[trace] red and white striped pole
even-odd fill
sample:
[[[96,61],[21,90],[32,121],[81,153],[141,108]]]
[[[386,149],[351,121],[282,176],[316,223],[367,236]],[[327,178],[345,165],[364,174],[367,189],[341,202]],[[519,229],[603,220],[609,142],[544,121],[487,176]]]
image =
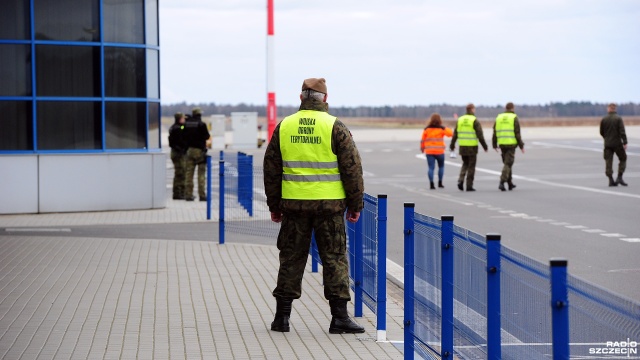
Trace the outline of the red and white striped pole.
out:
[[[276,117],[277,115],[275,99],[274,59],[274,51],[273,47],[274,43],[274,29],[273,0],[267,0],[268,13],[267,26],[267,94],[268,98],[267,105],[267,142],[270,140],[276,125]]]

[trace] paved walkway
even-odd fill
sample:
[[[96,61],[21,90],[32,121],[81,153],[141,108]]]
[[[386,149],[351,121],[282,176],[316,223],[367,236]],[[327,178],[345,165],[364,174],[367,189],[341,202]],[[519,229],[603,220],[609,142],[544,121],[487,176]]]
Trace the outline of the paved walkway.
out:
[[[275,246],[242,244],[242,235],[226,234],[235,241],[223,245],[202,241],[60,237],[61,232],[73,231],[71,225],[144,224],[206,221],[206,203],[167,200],[167,208],[158,210],[22,215],[0,215],[0,359],[347,359],[402,359],[403,316],[401,292],[390,283],[387,317],[387,342],[376,342],[375,316],[365,307],[364,317],[355,319],[367,329],[365,334],[332,335],[328,333],[330,315],[328,302],[323,297],[321,272],[312,274],[309,262],[303,282],[303,298],[294,301],[290,334],[269,331],[276,304],[270,292],[275,285],[278,266],[278,253]],[[352,315],[353,303],[348,307]]]

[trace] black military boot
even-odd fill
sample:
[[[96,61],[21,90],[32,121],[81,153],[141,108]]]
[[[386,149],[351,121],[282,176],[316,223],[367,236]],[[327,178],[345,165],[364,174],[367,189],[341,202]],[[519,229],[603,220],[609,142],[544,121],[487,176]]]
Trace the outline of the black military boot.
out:
[[[458,189],[461,191],[463,191],[463,182],[458,182]]]
[[[610,175],[608,176],[609,182],[609,187],[613,187],[618,186],[618,182],[614,181],[613,177]]]
[[[508,190],[510,191],[516,188],[516,185],[514,184],[512,183],[514,182],[508,181]]]
[[[271,330],[281,332],[290,332],[289,320],[291,312],[293,299],[276,298],[277,304],[276,312],[274,320],[271,325]]]
[[[618,174],[618,176],[616,180],[616,183],[623,186],[627,186],[629,185],[625,182],[624,181],[622,177],[622,174]]]
[[[444,186],[441,179],[440,181],[439,179],[438,183],[438,187],[440,188],[444,188]]]
[[[430,181],[430,189],[435,189],[435,186],[433,181]]]
[[[501,181],[499,184],[499,190],[504,191],[506,191],[506,189],[504,185],[504,182]]]
[[[347,300],[339,299],[334,300],[329,301],[331,309],[332,318],[329,330],[330,334],[357,333],[364,333],[365,329],[354,321],[348,316],[347,307]]]

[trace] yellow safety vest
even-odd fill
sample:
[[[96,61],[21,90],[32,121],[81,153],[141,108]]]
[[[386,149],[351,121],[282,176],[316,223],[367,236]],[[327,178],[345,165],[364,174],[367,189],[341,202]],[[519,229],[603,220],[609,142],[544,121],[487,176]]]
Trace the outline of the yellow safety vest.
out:
[[[476,116],[467,114],[459,117],[457,124],[457,129],[459,146],[478,146],[478,139],[474,127],[474,123],[476,120]]]
[[[337,159],[331,148],[333,127],[336,118],[325,112],[310,110],[302,110],[282,120],[279,130],[280,148],[283,164],[282,199],[312,200],[335,199],[344,199],[346,195],[340,176]]]
[[[517,144],[514,128],[516,115],[515,113],[506,112],[498,115],[496,119],[495,129],[497,140],[498,145],[513,145]]]

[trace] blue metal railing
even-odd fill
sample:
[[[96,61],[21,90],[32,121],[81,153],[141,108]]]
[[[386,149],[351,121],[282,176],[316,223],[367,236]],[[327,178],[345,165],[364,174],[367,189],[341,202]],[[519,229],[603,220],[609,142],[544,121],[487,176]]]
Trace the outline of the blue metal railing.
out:
[[[364,206],[359,221],[354,224],[346,222],[346,227],[351,288],[354,292],[354,316],[359,317],[363,316],[363,305],[367,306],[376,316],[377,341],[386,341],[386,274],[387,230],[387,195],[381,194],[377,198],[365,193],[364,198]],[[312,269],[317,272],[317,266],[321,262],[313,241],[310,252],[312,256]]]
[[[626,352],[631,355],[637,354],[637,341],[640,337],[640,304],[622,298],[567,275],[567,260],[553,258],[548,266],[500,246],[500,235],[490,234],[484,237],[454,225],[452,216],[444,216],[439,220],[414,212],[414,204],[406,203],[405,208],[405,276],[404,280],[405,300],[405,358],[411,359],[416,355],[431,359],[435,352],[443,359],[454,358],[469,359],[548,359],[552,353],[554,359],[569,359],[569,353],[587,357],[616,342],[606,339],[619,339],[619,344],[627,344]]]
[[[586,357],[608,349],[623,350],[633,357],[638,355],[637,343],[640,338],[640,303],[623,298],[567,274],[565,260],[557,259],[546,265],[500,245],[500,234],[490,234],[483,236],[455,225],[451,215],[438,219],[414,212],[414,204],[406,203],[404,218],[404,293],[404,354],[409,360],[416,355],[424,358],[463,359],[481,358],[494,359],[568,359],[570,354]],[[356,316],[362,316],[363,303],[377,314],[378,330],[385,329],[386,303],[386,195],[375,198],[365,194],[365,207],[357,224],[347,224],[349,266]],[[253,216],[249,216],[245,205],[239,205],[239,182],[224,179],[238,177],[240,171],[234,156],[230,156],[229,166],[220,161],[220,240],[224,241],[224,231],[249,233],[275,239],[279,227],[270,221],[264,198],[259,198],[262,173],[259,168],[253,170]],[[310,250],[313,271],[318,271],[319,255],[313,245]],[[225,209],[234,214],[225,219]],[[626,349],[620,348],[621,344],[628,344]]]

